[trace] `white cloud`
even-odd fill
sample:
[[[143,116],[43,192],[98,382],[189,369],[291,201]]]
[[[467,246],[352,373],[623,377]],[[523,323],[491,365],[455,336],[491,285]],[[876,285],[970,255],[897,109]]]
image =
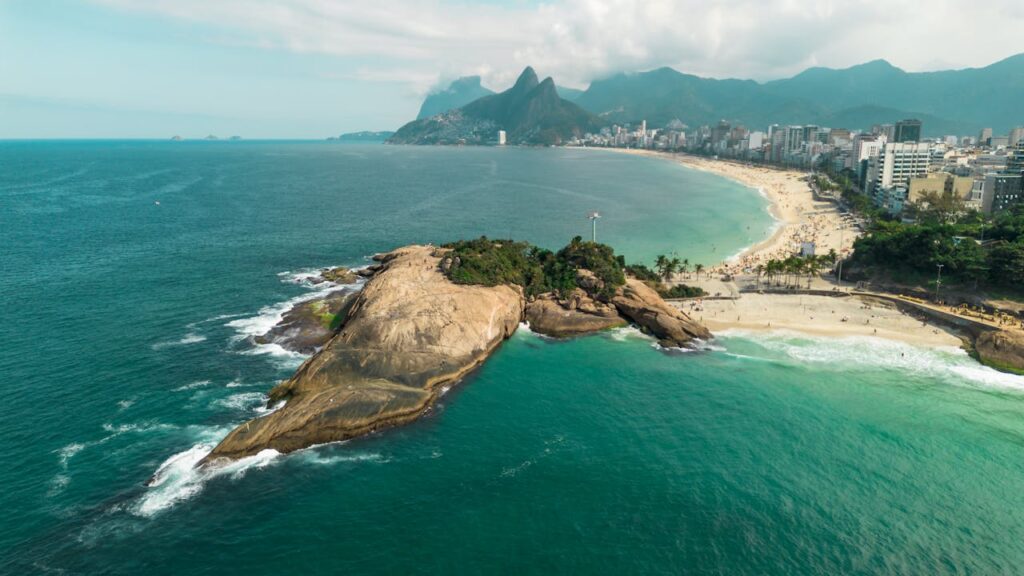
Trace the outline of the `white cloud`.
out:
[[[498,89],[511,83],[522,67],[528,64],[566,85],[583,86],[592,79],[620,71],[640,70],[667,65],[686,72],[709,76],[767,79],[790,75],[810,65],[842,67],[882,57],[908,70],[932,69],[938,62],[956,67],[983,66],[1024,48],[1013,42],[1024,22],[1024,4],[1018,0],[995,0],[969,4],[960,0],[931,0],[926,6],[916,0],[555,0],[538,6],[515,2],[507,6],[438,0],[349,1],[345,0],[95,0],[110,7],[168,17],[214,30],[217,36],[243,44],[303,53],[318,53],[353,59],[358,65],[361,80],[403,82],[419,92],[440,80],[466,74],[482,74],[487,84]]]

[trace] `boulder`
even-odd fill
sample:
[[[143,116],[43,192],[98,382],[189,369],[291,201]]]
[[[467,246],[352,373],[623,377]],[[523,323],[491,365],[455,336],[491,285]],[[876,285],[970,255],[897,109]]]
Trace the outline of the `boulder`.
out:
[[[330,293],[323,297],[297,304],[282,316],[282,320],[270,330],[254,339],[259,344],[275,343],[288,350],[310,355],[326,344],[340,325],[356,297],[356,292],[350,289],[342,289]]]
[[[1024,333],[1016,330],[993,330],[983,332],[976,338],[974,346],[980,361],[985,364],[1001,370],[1017,373],[1024,373]]]
[[[617,291],[610,302],[618,309],[619,313],[639,326],[643,331],[656,337],[663,347],[681,347],[696,339],[708,339],[712,334],[703,326],[684,313],[665,302],[658,293],[638,279],[627,278],[626,284]]]
[[[356,282],[358,278],[357,274],[348,268],[340,267],[334,267],[336,268],[324,269],[320,275],[323,280],[339,284],[351,284]]]
[[[576,294],[569,301],[572,307],[566,307],[549,294],[538,297],[527,304],[524,312],[525,318],[534,332],[558,338],[577,336],[628,324],[617,312],[613,306],[595,302],[580,291],[583,297]]]
[[[286,402],[280,409],[236,427],[202,462],[203,466],[221,459],[231,460],[256,454],[265,449],[289,452],[316,444],[347,439],[411,421],[427,410],[445,387],[457,381],[478,365],[517,328],[523,314],[524,301],[521,289],[504,285],[491,287],[452,284],[440,271],[439,260],[430,246],[409,246],[375,258],[381,267],[356,298],[342,327],[323,349],[306,361],[290,379],[278,385],[270,392],[270,403]]]

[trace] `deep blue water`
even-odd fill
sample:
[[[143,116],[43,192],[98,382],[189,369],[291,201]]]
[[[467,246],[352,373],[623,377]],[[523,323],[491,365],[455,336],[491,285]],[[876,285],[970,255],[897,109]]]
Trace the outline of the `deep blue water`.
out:
[[[0,387],[0,433],[5,438],[0,480],[0,573],[132,574],[319,573],[696,573],[701,574],[1016,573],[1024,560],[1023,380],[981,368],[959,351],[927,350],[867,339],[819,340],[783,335],[721,337],[709,353],[670,355],[630,329],[562,343],[520,332],[425,419],[407,428],[276,458],[254,459],[205,478],[189,465],[237,423],[258,414],[266,391],[302,359],[251,344],[244,337],[269,325],[288,302],[312,293],[296,279],[312,267],[362,263],[369,254],[411,242],[439,242],[482,234],[519,237],[554,249],[589,229],[586,212],[601,210],[598,235],[635,261],[674,251],[694,262],[712,263],[763,237],[771,224],[759,195],[733,183],[658,160],[596,151],[358,146],[304,142],[0,142]],[[148,489],[144,482],[160,469],[161,484]]]

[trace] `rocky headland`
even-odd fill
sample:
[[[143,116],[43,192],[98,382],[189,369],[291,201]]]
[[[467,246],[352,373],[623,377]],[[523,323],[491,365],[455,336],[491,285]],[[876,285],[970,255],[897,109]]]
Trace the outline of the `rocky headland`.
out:
[[[330,295],[333,320],[322,348],[311,338],[304,343],[318,349],[293,375],[270,391],[268,404],[279,409],[236,427],[201,463],[246,457],[267,449],[289,452],[317,444],[348,439],[409,422],[425,412],[446,389],[482,363],[525,320],[535,332],[557,337],[577,336],[631,323],[657,338],[664,347],[680,347],[711,336],[708,330],[668,303],[643,282],[623,275],[621,261],[608,247],[576,240],[556,255],[517,243],[501,243],[482,240],[441,248],[413,245],[373,257],[377,263],[362,274],[370,277],[359,293]],[[296,317],[322,317],[326,305],[312,300],[293,310]]]

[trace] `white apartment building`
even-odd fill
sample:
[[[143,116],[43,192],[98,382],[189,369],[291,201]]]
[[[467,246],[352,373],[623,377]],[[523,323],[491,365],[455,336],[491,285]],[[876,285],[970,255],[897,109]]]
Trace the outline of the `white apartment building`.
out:
[[[886,189],[897,187],[907,188],[912,177],[927,174],[931,158],[931,144],[926,142],[916,143],[898,143],[888,142],[880,150],[878,156],[869,160],[868,180],[873,186],[873,190]]]

